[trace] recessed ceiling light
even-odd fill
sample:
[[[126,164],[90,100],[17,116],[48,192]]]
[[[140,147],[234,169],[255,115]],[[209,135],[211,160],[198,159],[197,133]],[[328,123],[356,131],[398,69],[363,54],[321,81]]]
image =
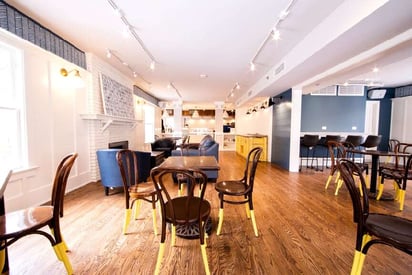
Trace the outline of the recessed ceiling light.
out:
[[[204,79],[208,77],[208,75],[206,74],[200,74],[200,78]]]
[[[373,70],[374,74],[375,73],[379,71],[379,68],[378,67],[374,67]]]

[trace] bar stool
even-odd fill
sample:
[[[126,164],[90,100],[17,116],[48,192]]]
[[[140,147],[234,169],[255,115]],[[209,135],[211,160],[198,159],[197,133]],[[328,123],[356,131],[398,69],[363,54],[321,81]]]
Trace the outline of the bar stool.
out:
[[[378,146],[380,144],[382,137],[381,135],[375,136],[377,135],[368,135],[364,142],[361,144],[359,145],[365,148],[372,148]]]
[[[313,165],[313,161],[315,153],[316,146],[319,141],[319,136],[317,135],[311,135],[305,134],[302,139],[301,142],[301,147],[305,148],[306,150],[306,157],[305,155],[306,161],[306,167],[309,168],[314,169]],[[309,160],[309,153],[312,152],[311,163],[310,168],[308,164]],[[301,155],[300,163],[300,167],[299,171],[301,171],[302,165],[302,161],[304,157]],[[318,170],[318,161],[316,157],[316,170]]]
[[[348,135],[345,140],[346,143],[348,143],[352,144],[354,148],[355,148],[359,147],[362,143],[363,139],[363,136],[361,135]]]

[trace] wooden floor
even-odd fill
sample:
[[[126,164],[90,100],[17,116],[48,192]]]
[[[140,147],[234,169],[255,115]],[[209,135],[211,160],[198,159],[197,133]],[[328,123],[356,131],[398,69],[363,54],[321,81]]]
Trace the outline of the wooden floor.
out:
[[[255,238],[251,223],[246,217],[243,206],[229,205],[225,208],[225,218],[221,236],[216,236],[215,231],[209,237],[207,250],[210,268],[213,274],[349,274],[353,258],[355,241],[355,225],[352,221],[352,209],[349,194],[344,186],[338,196],[334,196],[333,183],[325,193],[324,186],[329,171],[319,172],[304,169],[301,173],[290,173],[269,163],[261,162],[258,167],[254,192],[255,212],[260,236]],[[121,230],[124,212],[124,198],[122,193],[106,196],[100,183],[91,183],[68,194],[65,200],[65,214],[61,221],[63,235],[71,251],[68,253],[75,274],[153,274],[159,243],[159,236],[153,234],[150,204],[142,204],[142,214],[138,220],[131,222],[128,235],[122,235]],[[10,274],[65,274],[64,265],[57,260],[47,240],[40,236],[30,236],[9,247]],[[162,274],[204,274],[200,248],[198,240],[177,239],[176,247],[167,246],[162,266]],[[375,245],[370,250],[366,259],[363,274],[412,274],[412,257],[387,246]],[[242,172],[244,160],[233,152],[221,152],[219,161],[221,168],[219,179],[239,178]],[[397,215],[412,219],[412,189],[409,185],[403,213],[398,211],[398,204],[394,202],[371,201],[371,210]],[[219,205],[217,195],[211,183],[206,194],[211,203],[214,229],[216,228]],[[171,244],[168,237],[167,244]]]

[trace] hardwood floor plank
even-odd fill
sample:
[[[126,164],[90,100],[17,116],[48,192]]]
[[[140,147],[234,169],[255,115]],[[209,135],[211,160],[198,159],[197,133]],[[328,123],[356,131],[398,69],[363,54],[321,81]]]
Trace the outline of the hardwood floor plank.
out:
[[[331,183],[327,191],[323,189],[330,170],[319,172],[303,169],[302,173],[293,173],[280,169],[273,164],[262,162],[258,165],[254,193],[254,205],[259,237],[255,237],[251,221],[247,219],[244,205],[225,205],[225,216],[221,236],[216,236],[219,205],[217,194],[211,182],[208,187],[206,197],[211,202],[212,210],[213,231],[207,240],[208,245],[207,250],[210,269],[213,274],[350,274],[355,244],[356,226],[352,220],[352,207],[349,194],[344,186],[336,197],[334,193],[335,184]],[[124,216],[124,198],[121,192],[106,197],[100,183],[91,183],[66,195],[65,202],[65,215],[61,220],[62,232],[70,251],[68,255],[76,274],[152,274],[156,263],[160,237],[153,234],[151,204],[143,203],[138,220],[131,220],[127,235],[122,235],[122,227]],[[57,259],[47,240],[40,236],[30,236],[12,245],[9,249],[10,274],[65,274],[64,266]],[[170,236],[167,235],[165,253],[161,270],[161,274],[205,274],[198,240],[189,240],[177,238],[176,247],[170,247]],[[364,267],[364,274],[411,274],[412,266],[412,257],[387,246],[375,245],[369,250]],[[243,173],[244,159],[233,152],[221,152],[219,179],[240,179]],[[392,201],[371,201],[371,210],[400,216],[412,219],[412,190],[410,184],[407,191],[404,211],[400,212],[397,203]],[[158,212],[158,229],[160,233],[160,216]],[[388,192],[392,191],[388,183],[386,187]]]

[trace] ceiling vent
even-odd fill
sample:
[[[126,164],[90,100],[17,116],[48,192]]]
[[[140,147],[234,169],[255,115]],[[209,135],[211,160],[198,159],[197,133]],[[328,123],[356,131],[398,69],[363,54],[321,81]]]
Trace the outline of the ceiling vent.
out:
[[[364,86],[362,85],[339,85],[338,88],[338,95],[341,96],[364,96]]]
[[[326,87],[314,92],[311,92],[311,95],[314,96],[336,96],[337,91],[337,87],[335,84],[334,86],[330,86]]]
[[[368,98],[371,99],[380,99],[384,98],[384,97],[386,93],[386,89],[377,89],[373,90],[369,90],[368,93]]]

